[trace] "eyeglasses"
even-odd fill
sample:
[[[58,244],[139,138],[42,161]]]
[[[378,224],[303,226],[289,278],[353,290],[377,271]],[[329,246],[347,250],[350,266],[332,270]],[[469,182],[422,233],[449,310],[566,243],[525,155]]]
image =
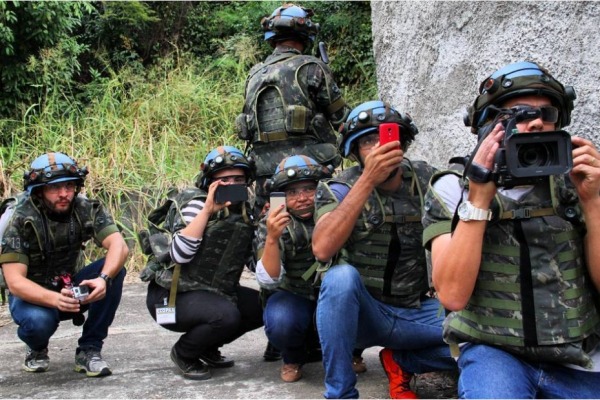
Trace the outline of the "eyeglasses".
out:
[[[558,121],[558,117],[559,113],[558,108],[551,106],[534,107],[528,106],[516,106],[511,108],[511,111],[513,111],[513,115],[519,115],[521,120],[524,121],[535,120],[533,119],[541,118],[544,122],[549,123],[555,123]]]
[[[215,180],[220,180],[221,182],[228,183],[241,184],[245,184],[246,182],[246,177],[243,175],[229,175],[231,176],[226,176],[215,178]]]
[[[369,149],[373,147],[379,143],[379,134],[375,133],[374,134],[370,134],[365,136],[360,137],[357,141],[359,149]]]
[[[77,186],[75,182],[73,181],[68,181],[66,182],[62,182],[53,184],[49,184],[45,186],[44,187],[44,191],[51,194],[56,194],[64,190],[70,193],[74,192]]]
[[[291,189],[285,190],[285,194],[287,199],[291,199],[292,200],[300,198],[303,194],[306,197],[313,197],[316,191],[316,186],[310,185],[312,186],[299,187]]]

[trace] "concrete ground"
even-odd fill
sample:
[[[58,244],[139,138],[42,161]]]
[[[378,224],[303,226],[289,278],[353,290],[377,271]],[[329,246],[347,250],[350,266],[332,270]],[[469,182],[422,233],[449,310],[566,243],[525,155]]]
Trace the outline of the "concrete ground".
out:
[[[233,368],[212,370],[212,379],[204,381],[193,381],[184,379],[176,373],[168,353],[179,335],[162,328],[151,318],[145,306],[146,285],[132,276],[125,285],[121,304],[104,346],[103,356],[111,366],[113,375],[102,378],[88,378],[73,371],[75,350],[81,327],[74,327],[70,321],[62,322],[49,344],[50,368],[46,373],[30,373],[23,371],[21,367],[25,354],[25,346],[16,336],[16,326],[10,318],[6,305],[0,307],[0,398],[208,398],[212,399],[233,398],[322,398],[323,387],[323,368],[321,363],[311,363],[303,367],[304,377],[296,383],[284,383],[279,377],[281,362],[265,362],[262,357],[267,341],[262,328],[248,333],[233,343],[224,346],[221,350],[224,355],[235,360]],[[357,387],[362,398],[388,398],[388,381],[379,363],[378,354],[380,347],[366,349],[363,355],[369,370],[359,375]],[[416,392],[423,398],[442,398],[455,397],[455,382],[440,374],[423,374],[416,379]],[[249,274],[244,274],[242,284],[256,288],[254,278]]]

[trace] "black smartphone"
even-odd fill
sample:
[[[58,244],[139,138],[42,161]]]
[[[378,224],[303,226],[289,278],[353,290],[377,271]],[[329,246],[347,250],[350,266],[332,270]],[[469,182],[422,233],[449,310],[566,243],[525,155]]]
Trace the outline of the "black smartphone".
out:
[[[248,192],[246,184],[233,184],[231,185],[219,185],[215,192],[215,199],[216,203],[220,204],[224,204],[228,201],[235,203],[244,201],[248,200]]]

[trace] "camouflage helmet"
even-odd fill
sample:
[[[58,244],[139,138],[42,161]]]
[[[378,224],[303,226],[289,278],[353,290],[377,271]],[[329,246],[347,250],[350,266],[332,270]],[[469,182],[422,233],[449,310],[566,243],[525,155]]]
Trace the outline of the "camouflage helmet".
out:
[[[271,191],[281,191],[288,185],[292,183],[309,180],[317,182],[322,179],[329,178],[332,176],[332,171],[333,167],[324,167],[313,159],[303,155],[295,155],[284,158],[278,165],[272,178],[267,181],[267,188]]]
[[[229,168],[240,168],[244,170],[247,180],[247,184],[249,184],[254,180],[255,174],[255,166],[251,159],[247,159],[240,150],[232,146],[219,146],[208,153],[201,165],[201,170],[196,180],[196,186],[203,190],[207,190],[213,175],[218,171]]]
[[[87,167],[80,168],[75,160],[63,153],[57,152],[49,152],[36,158],[30,165],[30,169],[24,173],[24,189],[30,193],[36,188],[51,184],[68,181],[77,181],[77,186],[82,186],[88,173]]]
[[[314,15],[313,9],[308,9],[289,3],[276,9],[269,17],[265,17],[261,20],[261,24],[265,32],[264,39],[274,48],[277,41],[289,39],[299,40],[305,43],[305,48],[314,41],[319,29],[319,24],[312,22],[310,18]]]
[[[494,110],[488,106],[499,107],[508,100],[515,97],[531,95],[547,96],[555,107],[559,108],[559,118],[557,124],[559,128],[569,125],[574,101],[577,97],[573,86],[564,86],[549,74],[547,70],[534,62],[523,61],[507,65],[493,73],[480,84],[479,93],[472,106],[468,108],[464,120],[466,126],[471,126],[472,133],[477,133],[479,128],[494,117]]]
[[[342,135],[342,139],[340,143],[340,152],[344,157],[348,157],[352,156],[354,144],[357,139],[361,137],[378,131],[379,125],[383,123],[397,123],[400,127],[400,138],[402,147],[405,152],[418,133],[418,129],[409,114],[403,114],[394,109],[386,102],[376,100],[363,103],[352,110],[344,124],[340,126],[340,131]]]

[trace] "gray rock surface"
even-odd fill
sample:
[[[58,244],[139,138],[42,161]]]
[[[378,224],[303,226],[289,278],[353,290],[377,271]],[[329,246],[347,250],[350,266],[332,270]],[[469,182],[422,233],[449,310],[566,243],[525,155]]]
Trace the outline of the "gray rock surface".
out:
[[[372,3],[373,42],[379,90],[382,99],[390,102],[400,110],[411,114],[420,131],[415,144],[409,151],[408,158],[426,160],[438,167],[446,167],[449,157],[468,154],[476,145],[476,138],[463,123],[463,114],[467,106],[473,103],[480,83],[495,70],[507,64],[526,59],[538,62],[549,70],[563,84],[573,86],[578,93],[571,125],[565,130],[600,143],[600,134],[595,127],[600,123],[600,116],[597,111],[600,107],[598,84],[600,80],[600,2],[532,1],[377,1]]]

